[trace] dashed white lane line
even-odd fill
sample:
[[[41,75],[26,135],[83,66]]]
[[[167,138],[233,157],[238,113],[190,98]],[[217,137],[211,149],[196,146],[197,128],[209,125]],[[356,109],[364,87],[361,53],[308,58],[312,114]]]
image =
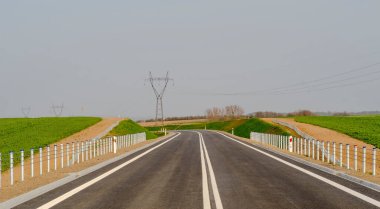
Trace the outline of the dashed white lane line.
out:
[[[211,209],[210,197],[209,195],[208,180],[206,166],[204,156],[204,152],[202,146],[201,134],[199,133],[198,132],[199,138],[200,150],[201,158],[202,176],[202,180],[203,204],[203,208],[206,209]]]
[[[120,165],[101,175],[78,187],[66,193],[39,207],[38,209],[45,209],[50,208],[62,202],[72,196],[85,189],[98,182],[112,174],[126,166],[137,160],[156,149],[162,146],[180,135],[182,133],[178,133],[177,135],[158,145],[146,151],[135,157]]]
[[[213,169],[208,153],[206,146],[204,142],[203,136],[201,133],[197,132],[197,133],[201,134],[199,135],[204,149],[206,160],[210,175],[211,184],[214,198],[216,209],[223,209],[223,207],[216,181],[215,175]]]
[[[343,191],[352,195],[369,203],[378,207],[380,207],[380,202],[374,199],[362,194],[342,185],[314,173],[298,166],[267,153],[256,148],[248,145],[244,143],[230,137],[223,134],[219,133],[221,135],[240,144],[256,151],[267,156],[280,162],[293,168],[313,177],[330,185]]]

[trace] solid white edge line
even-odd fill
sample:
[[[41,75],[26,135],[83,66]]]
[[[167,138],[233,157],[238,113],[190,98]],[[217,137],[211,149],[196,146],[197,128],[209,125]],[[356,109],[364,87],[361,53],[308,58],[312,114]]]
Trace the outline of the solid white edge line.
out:
[[[211,204],[210,200],[208,184],[208,180],[206,166],[204,156],[204,152],[202,146],[201,135],[202,134],[198,133],[199,137],[200,152],[201,158],[202,176],[202,185],[203,191],[202,189],[203,195],[203,208],[206,209],[211,209]]]
[[[214,198],[216,206],[216,209],[223,209],[223,207],[219,192],[217,185],[216,179],[215,176],[213,169],[208,153],[206,146],[204,142],[203,136],[200,132],[201,139],[203,146],[206,158],[206,160],[209,170],[211,182],[213,193]]]
[[[58,204],[72,196],[81,191],[85,189],[103,179],[114,173],[119,170],[142,157],[147,154],[158,148],[179,136],[182,133],[178,133],[177,135],[158,145],[146,151],[135,157],[120,165],[101,175],[74,189],[60,196],[41,206],[37,208],[40,209],[45,209],[50,208]]]
[[[378,207],[380,207],[380,202],[374,199],[362,194],[342,185],[335,182],[319,175],[286,161],[272,155],[263,151],[232,138],[221,133],[217,133],[229,139],[241,144],[258,152],[278,161],[293,168],[313,177],[328,184],[345,192],[365,201],[369,203]]]

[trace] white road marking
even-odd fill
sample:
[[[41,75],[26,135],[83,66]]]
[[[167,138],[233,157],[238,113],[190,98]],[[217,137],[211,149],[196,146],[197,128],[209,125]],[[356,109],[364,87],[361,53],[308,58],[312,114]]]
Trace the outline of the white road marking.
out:
[[[126,166],[139,159],[145,155],[149,153],[167,143],[182,134],[178,133],[177,135],[158,145],[148,150],[133,158],[122,164],[103,174],[80,186],[66,193],[47,203],[37,208],[40,209],[45,209],[50,208],[58,204],[72,196],[83,190],[96,183],[112,174]]]
[[[199,137],[201,159],[202,175],[202,184],[203,192],[203,208],[206,209],[211,209],[211,205],[210,201],[208,183],[208,179],[206,167],[204,156],[204,152],[202,146],[201,135],[202,134],[198,133]]]
[[[216,206],[216,209],[223,209],[223,207],[219,192],[216,181],[215,176],[210,159],[208,153],[203,137],[201,133],[197,132],[197,133],[201,134],[199,135],[203,146],[206,158],[206,160],[209,170],[211,182],[213,193],[214,198]]]
[[[258,152],[278,161],[293,168],[313,177],[330,185],[343,191],[352,195],[369,203],[378,207],[380,207],[380,202],[374,199],[362,194],[342,185],[314,173],[291,163],[274,156],[270,154],[248,145],[244,143],[225,135],[221,133],[218,134],[222,135],[227,138],[241,144]]]

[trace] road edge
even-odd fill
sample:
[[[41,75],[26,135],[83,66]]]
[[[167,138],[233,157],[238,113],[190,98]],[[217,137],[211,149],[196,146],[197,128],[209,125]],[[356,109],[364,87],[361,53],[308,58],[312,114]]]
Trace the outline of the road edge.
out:
[[[77,179],[111,164],[118,161],[123,159],[141,150],[145,149],[154,145],[175,135],[176,132],[172,132],[172,133],[154,142],[150,143],[131,151],[108,160],[100,163],[91,167],[85,169],[78,172],[70,173],[68,176],[46,185],[40,187],[28,192],[21,195],[0,203],[0,208],[11,208],[26,202],[59,187],[71,182]]]
[[[259,144],[251,144],[253,145],[261,148],[267,151],[272,152],[281,156],[297,162],[313,168],[321,171],[341,178],[360,185],[368,188],[373,190],[377,192],[380,192],[380,185],[379,185],[375,183],[364,180],[336,170],[319,165],[315,164],[315,163],[304,160],[275,150],[270,149]],[[240,141],[245,142],[242,138],[223,131],[214,131],[216,132],[233,138]],[[249,139],[243,138],[246,140],[251,140]]]

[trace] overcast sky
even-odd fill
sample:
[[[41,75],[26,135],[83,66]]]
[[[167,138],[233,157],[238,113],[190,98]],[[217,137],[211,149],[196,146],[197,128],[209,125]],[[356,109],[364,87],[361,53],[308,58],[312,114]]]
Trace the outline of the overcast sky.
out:
[[[157,1],[141,0],[137,1],[57,0],[0,1],[0,117],[22,117],[21,107],[31,107],[31,117],[52,115],[50,105],[65,103],[64,115],[128,116],[137,119],[155,117],[155,99],[152,89],[144,81],[150,71],[156,76],[163,76],[168,70],[175,83],[169,85],[164,100],[165,116],[202,115],[207,107],[239,104],[248,112],[267,110],[285,112],[306,108],[315,111],[347,111],[380,110],[380,11],[380,0],[320,0],[316,1],[294,0],[256,0],[181,1],[177,0]]]

